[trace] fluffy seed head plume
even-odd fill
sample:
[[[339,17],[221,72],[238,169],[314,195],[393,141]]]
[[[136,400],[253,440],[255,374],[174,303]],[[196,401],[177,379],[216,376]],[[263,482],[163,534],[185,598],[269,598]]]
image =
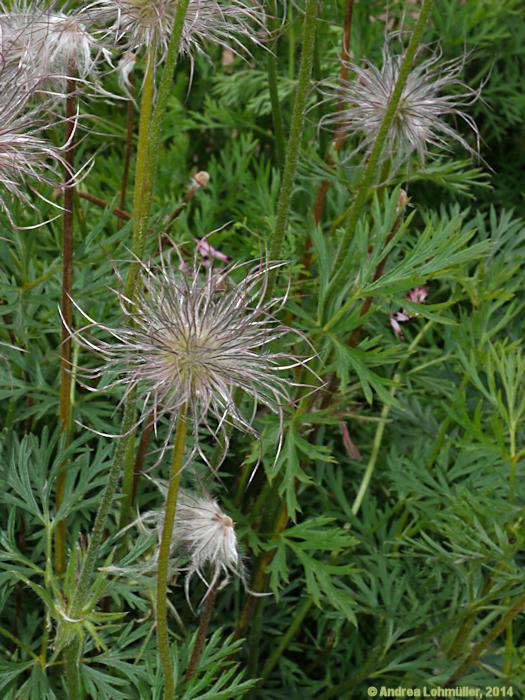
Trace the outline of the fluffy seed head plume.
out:
[[[181,41],[181,52],[185,54],[206,53],[209,43],[231,48],[236,54],[248,51],[245,45],[246,40],[258,44],[264,31],[264,13],[260,0],[190,0],[183,29]],[[94,5],[93,14],[102,22],[111,24],[117,40],[124,39],[131,50],[145,46],[160,45],[162,53],[167,49],[178,4],[177,0],[98,0]]]
[[[24,71],[40,80],[62,79],[73,71],[82,80],[91,75],[95,66],[94,51],[97,51],[97,42],[88,30],[86,23],[87,19],[85,13],[80,10],[69,10],[63,7],[59,9],[55,3],[44,4],[27,0],[17,0],[7,9],[4,4],[0,5],[0,51],[5,62],[10,66]]]
[[[64,164],[60,151],[40,135],[42,127],[39,113],[34,109],[26,108],[31,93],[22,88],[17,76],[0,79],[0,207],[6,214],[12,224],[9,202],[5,197],[5,192],[9,193],[28,206],[33,206],[28,193],[34,183],[56,185],[59,181],[55,166]]]
[[[238,547],[234,521],[222,511],[216,500],[210,497],[199,496],[189,491],[183,491],[179,493],[172,543],[173,557],[187,563],[185,569],[187,573],[185,584],[186,594],[189,599],[189,586],[194,573],[210,587],[215,586],[223,574],[226,585],[230,574],[235,574],[244,581],[244,571]],[[206,576],[210,572],[211,580],[207,581]]]
[[[208,590],[217,585],[221,579],[220,588],[228,583],[231,575],[238,576],[245,585],[245,571],[239,548],[233,520],[220,507],[217,501],[209,495],[199,495],[187,489],[180,489],[178,496],[174,528],[170,548],[170,571],[174,574],[178,572],[186,572],[185,581],[185,592],[189,603],[189,588],[194,575],[204,582]],[[143,576],[147,577],[156,572],[158,564],[159,547],[155,546],[150,555],[126,566],[110,566],[105,569],[109,573],[137,578]],[[139,532],[146,538],[146,542],[152,538],[161,541],[164,521],[164,509],[157,509],[140,514],[137,519],[125,528],[137,527]],[[165,482],[154,480],[160,491],[165,495],[167,491]]]
[[[440,51],[434,51],[430,57],[413,67],[404,86],[393,123],[387,136],[383,155],[396,163],[404,161],[415,152],[422,163],[431,145],[449,150],[454,140],[470,151],[474,151],[460,133],[447,123],[445,117],[456,117],[465,122],[479,139],[479,134],[474,120],[463,111],[479,97],[479,92],[468,87],[458,78],[464,66],[464,58],[442,62]],[[389,36],[384,46],[382,69],[368,62],[364,67],[348,62],[348,70],[355,78],[328,90],[328,94],[344,106],[339,111],[324,118],[323,123],[333,125],[347,133],[349,138],[359,134],[363,139],[357,150],[370,150],[375,141],[397,81],[404,54],[395,55],[392,48],[393,36]]]
[[[284,303],[282,299],[264,300],[269,273],[279,264],[261,263],[246,271],[246,265],[236,264],[220,269],[195,265],[187,271],[166,255],[158,266],[142,265],[142,272],[134,299],[130,300],[118,292],[125,323],[117,329],[97,323],[84,313],[91,325],[77,332],[83,345],[97,352],[106,359],[105,367],[85,372],[87,376],[98,377],[110,370],[118,376],[112,385],[124,385],[126,396],[135,389],[143,404],[141,421],[152,415],[155,427],[163,416],[167,418],[168,428],[165,447],[169,442],[179,412],[184,405],[193,421],[195,441],[198,447],[198,428],[203,425],[215,437],[222,433],[226,450],[227,438],[226,423],[254,434],[253,421],[258,405],[262,405],[282,418],[283,405],[289,403],[287,369],[305,363],[282,351],[274,352],[271,344],[292,330],[280,324],[271,314]],[[236,403],[234,393],[238,388],[251,400],[252,410],[245,416]],[[86,336],[85,330],[95,327],[112,335],[113,343]],[[244,277],[237,284],[233,278],[244,271]],[[208,423],[210,416],[217,422],[212,426]]]

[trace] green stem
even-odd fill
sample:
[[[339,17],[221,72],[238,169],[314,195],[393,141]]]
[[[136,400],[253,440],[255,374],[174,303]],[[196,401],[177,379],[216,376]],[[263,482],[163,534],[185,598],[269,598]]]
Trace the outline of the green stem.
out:
[[[455,685],[479,658],[483,653],[496,638],[506,630],[515,618],[525,607],[525,595],[522,595],[517,601],[502,617],[489,634],[475,645],[467,658],[445,684],[445,688]]]
[[[352,507],[352,514],[357,515],[367,491],[374,472],[381,445],[385,427],[392,404],[390,403],[385,403],[382,410],[379,423],[375,433],[371,455],[357,494]],[[434,321],[429,321],[411,343],[403,360],[399,363],[398,370],[394,377],[394,385],[390,391],[392,399],[396,392],[401,376],[400,371],[414,350],[421,341]]]
[[[78,584],[70,608],[70,617],[78,618],[87,604],[88,592],[95,569],[99,553],[99,549],[103,539],[107,519],[119,481],[123,461],[125,456],[126,446],[126,438],[122,437],[119,441],[114,459],[107,479],[91,534],[86,555],[81,571]],[[135,404],[135,398],[133,394],[125,405],[122,428],[123,434],[129,433],[136,419]]]
[[[80,678],[80,663],[81,643],[79,638],[75,638],[66,648],[64,652],[65,674],[68,692],[68,700],[81,700],[83,693]]]
[[[149,216],[145,199],[146,182],[149,172],[148,162],[150,155],[149,142],[155,87],[155,68],[156,46],[152,43],[147,54],[147,61],[141,96],[136,164],[133,199],[133,215],[132,252],[141,260],[143,256],[145,241],[145,233]],[[133,292],[138,268],[138,262],[133,260],[129,269],[125,290],[126,297]]]
[[[266,680],[269,676],[282,654],[298,631],[304,619],[314,604],[312,598],[306,598],[298,609],[286,632],[277,646],[264,665],[261,675],[261,681]]]
[[[425,25],[431,10],[432,0],[423,0],[423,4],[401,65],[397,81],[389,101],[373,147],[364,170],[353,204],[350,211],[346,230],[338,249],[332,269],[335,273],[329,286],[332,290],[337,280],[345,277],[348,260],[349,241],[352,236],[376,175],[386,139],[393,123],[404,88],[420,43]]]
[[[140,263],[144,256],[146,237],[151,210],[155,177],[161,146],[163,122],[172,85],[174,72],[179,52],[183,27],[190,0],[181,0],[177,5],[173,28],[155,103],[153,108],[154,68],[155,51],[151,48],[148,57],[148,64],[142,98],[139,130],[134,198],[133,221],[133,236],[132,251],[135,257],[130,266],[125,287],[125,295],[132,300],[134,294]],[[123,480],[124,496],[122,501],[119,522],[120,527],[124,527],[128,522],[133,499],[134,467],[133,451],[134,435],[126,437],[125,459],[124,463],[125,469]]]
[[[276,149],[277,159],[281,172],[283,171],[285,160],[285,135],[281,107],[278,90],[278,68],[276,55],[278,38],[276,37],[269,48],[267,63],[268,86],[269,88]],[[272,31],[276,31],[274,21],[271,26]]]
[[[148,157],[144,167],[141,186],[141,203],[140,218],[137,222],[135,245],[133,251],[139,259],[143,259],[145,247],[145,240],[152,204],[152,198],[157,167],[161,150],[162,134],[162,129],[169,99],[172,89],[173,78],[179,52],[184,23],[190,0],[181,0],[177,4],[177,8],[172,32],[163,70],[161,76],[156,100],[151,119],[150,127],[147,134],[147,143]],[[134,289],[139,263],[137,262],[130,267],[126,288],[129,294]]]
[[[65,154],[66,169],[65,175],[63,232],[62,287],[61,310],[63,319],[62,324],[60,355],[60,399],[59,416],[64,448],[68,446],[71,439],[72,411],[71,390],[72,386],[71,371],[71,333],[73,314],[72,302],[73,260],[74,204],[74,186],[71,175],[74,171],[75,147],[74,135],[76,107],[76,82],[73,77],[75,72],[74,66],[70,66],[69,73],[71,77],[67,80],[66,111],[66,141],[68,145]],[[56,524],[55,563],[57,573],[62,574],[66,567],[67,522],[63,520]],[[56,483],[56,506],[57,512],[62,504],[65,492],[67,469],[67,461],[61,464]]]
[[[317,0],[307,0],[305,12],[301,61],[293,110],[288,145],[279,198],[278,202],[275,228],[270,242],[269,251],[270,260],[279,260],[282,255],[282,249],[287,227],[290,207],[304,127],[305,109],[311,78],[315,43],[317,12]],[[275,282],[275,270],[271,276],[267,292],[270,296]]]
[[[167,604],[170,551],[175,519],[178,495],[182,471],[187,430],[186,407],[182,407],[177,420],[177,430],[169,481],[168,492],[166,500],[163,526],[158,563],[156,601],[156,621],[158,648],[164,675],[165,685],[164,696],[165,700],[173,700],[175,696],[175,684],[170,651],[168,621],[167,616]]]

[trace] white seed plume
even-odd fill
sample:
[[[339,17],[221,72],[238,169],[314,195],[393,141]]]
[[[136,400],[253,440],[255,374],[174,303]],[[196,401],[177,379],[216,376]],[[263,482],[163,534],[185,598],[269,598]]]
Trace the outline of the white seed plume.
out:
[[[404,86],[392,125],[386,139],[383,156],[391,159],[396,164],[406,160],[415,152],[422,163],[431,145],[449,150],[455,140],[470,152],[474,151],[462,135],[446,122],[446,117],[458,118],[466,123],[479,140],[479,134],[474,120],[463,111],[479,97],[479,92],[469,87],[458,78],[464,66],[464,58],[442,62],[440,51],[435,51],[412,69]],[[322,122],[344,130],[350,139],[358,134],[363,139],[357,150],[369,151],[373,146],[395,87],[404,55],[392,53],[392,36],[387,39],[383,51],[382,69],[368,62],[364,66],[348,63],[349,73],[355,75],[353,79],[327,91],[330,97],[342,102],[344,108],[324,118]]]
[[[217,585],[222,588],[228,583],[232,575],[239,577],[246,587],[245,571],[239,548],[233,520],[220,507],[217,501],[209,495],[199,495],[187,489],[181,489],[178,495],[174,528],[170,548],[170,575],[185,572],[185,591],[188,602],[190,601],[190,584],[195,575],[204,583],[209,590]],[[144,537],[146,542],[152,538],[158,542],[150,551],[150,555],[127,566],[109,566],[104,569],[110,573],[136,578],[152,576],[157,570],[160,544],[162,537],[164,518],[164,509],[157,509],[140,514],[136,520],[125,528],[125,531],[135,526]],[[165,482],[154,480],[160,491],[165,495],[168,490]]]
[[[123,385],[125,398],[134,390],[142,404],[141,422],[152,416],[155,428],[163,417],[167,418],[168,429],[163,450],[169,444],[179,411],[185,406],[192,421],[195,443],[202,457],[206,459],[199,447],[199,426],[216,438],[222,434],[225,452],[227,447],[226,423],[256,436],[253,423],[259,404],[278,415],[282,425],[283,406],[289,404],[288,386],[293,383],[286,376],[289,369],[305,362],[283,351],[276,352],[270,346],[292,330],[280,324],[272,314],[284,303],[282,299],[264,300],[269,274],[278,264],[261,263],[250,269],[238,283],[233,281],[234,276],[245,271],[246,265],[236,264],[220,269],[194,266],[189,272],[167,257],[157,266],[143,265],[133,301],[116,291],[124,317],[122,328],[112,328],[96,322],[79,309],[91,324],[76,332],[84,346],[99,353],[106,361],[102,368],[83,371],[86,377],[97,378],[109,372],[118,376],[110,386]],[[237,389],[250,399],[251,409],[247,415],[242,412],[234,395]],[[112,336],[113,342],[103,341],[86,334],[86,330],[95,328],[104,331]]]
[[[13,224],[9,199],[6,194],[15,197],[27,206],[33,207],[30,196],[30,191],[35,184],[57,185],[60,181],[57,171],[57,165],[65,166],[60,150],[41,136],[42,124],[39,112],[34,109],[28,109],[27,105],[32,90],[25,90],[16,75],[8,78],[0,76],[0,206]]]
[[[181,53],[192,56],[196,53],[207,53],[210,44],[215,44],[232,50],[238,54],[248,51],[246,41],[258,44],[265,32],[263,7],[259,0],[190,0],[184,24],[181,40]],[[110,25],[117,41],[124,40],[130,50],[136,50],[142,47],[159,46],[162,54],[166,51],[172,31],[177,7],[177,0],[97,0],[93,3],[92,16],[102,23]]]
[[[224,575],[223,586],[228,582],[230,574],[238,575],[244,582],[244,570],[238,546],[233,520],[221,510],[216,500],[210,497],[199,496],[189,491],[181,491],[178,496],[176,514],[172,540],[172,556],[179,561],[187,573],[185,581],[186,596],[189,600],[189,588],[192,577],[195,573],[209,588],[214,587]],[[209,581],[206,577],[208,573],[212,575]]]
[[[44,81],[61,80],[73,73],[80,79],[84,80],[93,75],[96,63],[96,56],[101,53],[96,40],[87,27],[87,16],[85,11],[60,7],[54,2],[49,3],[33,2],[26,0],[15,0],[8,9],[4,3],[0,3],[0,52],[5,63],[13,68],[24,71],[35,78]]]

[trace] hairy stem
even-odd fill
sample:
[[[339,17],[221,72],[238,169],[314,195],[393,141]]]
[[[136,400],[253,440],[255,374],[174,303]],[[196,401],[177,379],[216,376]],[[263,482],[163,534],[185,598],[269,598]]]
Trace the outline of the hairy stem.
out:
[[[333,265],[334,274],[329,287],[333,289],[339,279],[344,279],[346,271],[348,259],[347,255],[350,239],[354,232],[358,220],[376,176],[385,142],[395,117],[401,96],[422,38],[423,31],[432,7],[432,0],[424,0],[399,71],[398,78],[386,109],[384,117],[378,131],[377,136],[362,175],[349,216],[345,233],[340,243]]]
[[[68,693],[68,700],[82,700],[83,694],[80,677],[80,662],[81,644],[79,639],[75,638],[66,648],[64,652],[64,667]]]
[[[165,683],[164,700],[173,700],[175,696],[175,684],[170,651],[167,611],[167,604],[170,551],[175,519],[178,495],[184,458],[184,452],[187,430],[186,407],[182,407],[177,420],[177,429],[164,515],[163,525],[158,564],[156,598],[156,625],[159,655],[161,660]]]
[[[150,155],[149,142],[155,85],[155,62],[156,48],[153,44],[148,51],[145,77],[143,82],[140,106],[139,125],[133,200],[133,209],[132,220],[133,224],[132,245],[132,251],[140,260],[143,256],[144,250],[145,233],[149,216],[149,212],[145,195],[146,183],[149,172],[149,159]],[[132,293],[135,283],[138,266],[138,261],[132,261],[129,271],[125,291],[126,296]]]
[[[164,67],[160,81],[155,107],[153,109],[153,91],[148,99],[152,102],[148,106],[147,125],[143,121],[142,106],[139,125],[139,140],[137,152],[137,166],[135,180],[133,220],[133,238],[132,251],[135,257],[130,266],[125,287],[125,295],[129,298],[133,298],[140,262],[144,256],[147,230],[150,216],[155,176],[161,145],[162,127],[173,80],[173,75],[180,47],[180,42],[189,0],[182,0],[177,5],[174,23]],[[124,497],[122,501],[119,523],[121,528],[128,523],[132,499],[134,461],[131,456],[132,446],[126,448],[124,483]],[[154,55],[150,55],[148,62],[148,70],[154,71]],[[128,444],[134,441],[134,435],[129,435],[125,439]],[[151,91],[154,85],[152,72],[151,81]]]
[[[278,88],[278,67],[276,55],[277,50],[278,36],[275,36],[269,48],[267,60],[267,72],[272,114],[272,119],[274,131],[277,160],[282,173],[285,161],[285,136],[283,120]],[[270,18],[270,27],[273,32],[277,31],[276,23],[274,19]]]
[[[71,341],[70,334],[72,326],[72,306],[73,250],[74,206],[74,184],[72,180],[74,169],[75,147],[74,137],[76,106],[76,82],[73,77],[75,69],[70,69],[70,77],[67,81],[66,106],[66,134],[64,204],[63,231],[63,261],[61,311],[62,319],[60,365],[60,394],[59,417],[63,438],[63,447],[67,446],[71,440],[72,412],[71,387]],[[64,573],[66,565],[67,522],[63,520],[57,524],[55,546],[55,564],[57,573]],[[56,488],[56,510],[60,508],[64,497],[67,469],[67,465],[64,461],[59,470]]]
[[[269,255],[271,260],[279,260],[282,255],[282,248],[287,228],[288,220],[304,127],[305,110],[312,72],[316,32],[317,10],[317,0],[307,0],[305,11],[301,61],[293,110],[285,164],[283,171],[275,225],[269,248]],[[275,282],[275,270],[271,275],[268,287],[268,295],[271,295],[273,286]]]
[[[127,110],[127,119],[126,140],[124,162],[120,193],[119,206],[120,210],[126,210],[126,200],[133,146],[133,136],[135,121],[135,105],[133,99],[129,99]],[[119,218],[118,225],[119,229],[122,225],[122,219]],[[130,81],[133,81],[132,76],[130,76]]]

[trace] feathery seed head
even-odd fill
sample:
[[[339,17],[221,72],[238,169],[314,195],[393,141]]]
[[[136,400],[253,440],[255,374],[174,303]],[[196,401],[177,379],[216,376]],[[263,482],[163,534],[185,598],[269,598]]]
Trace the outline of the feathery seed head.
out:
[[[247,40],[258,44],[264,31],[264,12],[260,0],[190,0],[184,24],[181,40],[181,53],[192,56],[196,53],[206,53],[208,44],[215,44],[232,49],[236,53],[245,53],[247,49],[243,42]],[[111,23],[117,41],[124,39],[131,50],[146,46],[160,46],[161,54],[166,51],[172,30],[177,8],[177,0],[98,0],[94,5],[93,13],[102,23]]]
[[[39,134],[42,128],[39,112],[26,108],[31,92],[21,88],[17,75],[12,78],[0,78],[0,184],[2,188],[28,206],[33,206],[29,197],[28,191],[32,183],[56,185],[59,180],[56,171],[57,164],[65,166],[60,150],[55,147]],[[9,204],[0,191],[0,207],[12,222]]]
[[[65,8],[58,9],[54,2],[49,5],[22,0],[18,0],[8,11],[2,4],[0,18],[0,52],[8,65],[21,69],[39,80],[62,80],[74,71],[79,78],[86,79],[93,73],[96,62],[94,51],[100,53],[96,40],[87,29],[87,15],[81,10],[71,10],[66,13]]]
[[[444,118],[451,116],[464,120],[479,140],[479,134],[474,120],[463,111],[479,97],[479,93],[466,85],[458,77],[464,67],[464,58],[442,62],[440,51],[434,51],[430,57],[413,67],[404,86],[394,119],[386,140],[383,155],[398,164],[406,160],[415,152],[422,163],[431,145],[449,150],[454,140],[473,153],[472,148],[458,131],[451,127]],[[351,137],[358,133],[363,139],[357,150],[369,151],[373,146],[397,82],[404,54],[394,55],[391,44],[394,37],[390,36],[386,41],[383,51],[383,64],[382,69],[368,62],[364,67],[348,62],[348,68],[355,78],[327,91],[330,96],[343,104],[342,109],[324,118],[323,123],[333,125]]]
[[[282,351],[275,352],[270,345],[292,331],[275,320],[272,313],[284,300],[264,300],[269,273],[279,264],[263,263],[253,267],[238,284],[232,280],[245,266],[237,263],[222,269],[195,267],[188,272],[164,258],[159,266],[151,267],[144,263],[135,298],[131,301],[117,291],[126,323],[118,330],[97,323],[85,314],[91,325],[109,333],[115,342],[105,342],[87,337],[82,330],[78,331],[81,343],[103,356],[107,362],[101,369],[85,370],[86,376],[99,377],[108,370],[119,375],[112,385],[124,385],[126,395],[136,390],[143,403],[141,421],[152,415],[156,427],[161,417],[167,417],[169,427],[164,446],[168,445],[179,411],[186,405],[193,424],[195,440],[198,447],[198,428],[203,425],[214,436],[221,432],[227,444],[226,423],[254,434],[253,422],[258,406],[262,405],[282,418],[284,404],[289,403],[288,387],[291,383],[283,372],[304,362]],[[235,403],[234,391],[240,389],[251,401],[253,410],[246,416]],[[214,428],[208,424],[210,416],[218,423]]]
[[[172,542],[173,553],[176,558],[189,560],[186,566],[187,573],[185,585],[187,597],[192,576],[196,574],[211,587],[217,583],[222,573],[225,577],[224,583],[227,583],[230,572],[244,580],[244,570],[238,547],[234,521],[221,510],[215,499],[196,495],[192,492],[183,490],[179,493]],[[207,582],[205,576],[208,571],[211,572],[211,582]]]
[[[174,526],[170,549],[170,573],[185,572],[185,588],[186,596],[189,603],[189,588],[194,575],[204,582],[209,590],[222,579],[221,588],[228,583],[231,575],[238,576],[246,585],[244,567],[232,518],[222,511],[216,500],[208,495],[199,495],[187,489],[179,489]],[[145,539],[145,543],[157,540],[160,546],[163,530],[165,510],[161,508],[140,514],[137,519],[125,528],[136,527]],[[109,573],[136,578],[150,576],[157,571],[159,555],[159,547],[154,545],[147,557],[142,557],[133,564],[125,566],[109,566],[104,569]],[[160,491],[166,496],[167,488],[165,481],[154,480]]]

